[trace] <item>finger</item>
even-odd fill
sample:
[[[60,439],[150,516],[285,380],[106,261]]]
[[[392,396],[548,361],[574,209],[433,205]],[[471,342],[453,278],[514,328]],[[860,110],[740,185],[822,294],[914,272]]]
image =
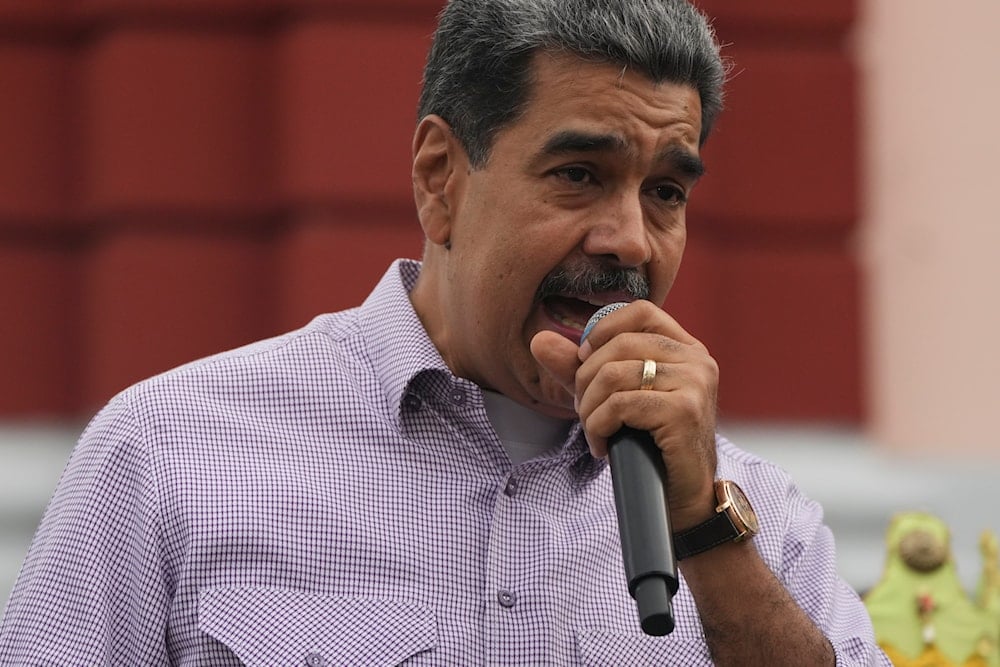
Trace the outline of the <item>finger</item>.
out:
[[[652,432],[667,418],[668,405],[662,401],[662,396],[657,397],[650,392],[642,392],[645,396],[638,397],[638,401],[633,403],[629,401],[628,392],[621,392],[614,398],[603,401],[592,410],[585,413],[581,410],[581,421],[592,455],[598,458],[604,458],[608,452],[608,440],[626,426],[640,430]],[[657,418],[653,420],[649,417],[642,418],[644,413],[648,415],[656,414]]]
[[[642,387],[645,361],[650,360],[656,363],[652,389],[666,391],[689,383],[714,393],[718,380],[718,364],[703,346],[687,345],[660,335],[626,333],[621,334],[598,350],[580,366],[576,374],[576,394],[582,397],[594,390],[593,398],[599,399],[613,392],[638,389]]]
[[[653,362],[654,373],[648,387],[643,388],[643,377],[645,370],[645,360],[636,360],[630,359],[611,361],[598,367],[592,377],[581,368],[577,374],[576,392],[579,397],[578,410],[582,416],[588,414],[612,394],[638,390],[663,391],[673,391],[696,381],[689,364],[677,363]]]
[[[581,409],[581,417],[592,453],[599,457],[607,455],[607,440],[625,426],[650,433],[665,456],[671,456],[671,447],[690,448],[686,443],[700,440],[712,422],[715,408],[705,396],[689,389],[682,388],[666,392],[639,390],[620,392],[611,395],[584,416]]]
[[[698,340],[684,329],[674,318],[651,302],[640,300],[613,312],[602,319],[593,328],[580,348],[580,358],[585,361],[594,350],[598,349],[617,336],[626,332],[641,332],[662,335],[686,344],[700,344]]]
[[[618,335],[593,352],[580,366],[577,376],[577,390],[581,390],[593,381],[595,376],[607,365],[627,360],[633,363],[632,370],[639,369],[637,377],[641,380],[643,360],[648,359],[667,364],[679,364],[696,362],[701,356],[707,356],[707,350],[700,346],[695,347],[658,334],[626,332]],[[622,388],[632,388],[625,383]]]

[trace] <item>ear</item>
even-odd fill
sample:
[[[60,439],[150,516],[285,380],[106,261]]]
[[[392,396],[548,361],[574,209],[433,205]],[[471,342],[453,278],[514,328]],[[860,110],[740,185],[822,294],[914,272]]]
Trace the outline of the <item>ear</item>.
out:
[[[433,244],[448,246],[455,209],[455,183],[465,171],[465,155],[447,122],[439,116],[431,114],[420,121],[414,135],[412,177],[417,213],[426,238]]]

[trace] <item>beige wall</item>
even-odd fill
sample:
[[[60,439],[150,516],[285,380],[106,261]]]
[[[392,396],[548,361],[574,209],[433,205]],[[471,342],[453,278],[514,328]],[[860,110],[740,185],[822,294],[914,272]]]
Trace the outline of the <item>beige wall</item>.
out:
[[[928,0],[863,0],[857,44],[862,96],[865,214],[860,249],[868,280],[868,379],[872,436],[883,447],[920,453],[988,454],[1000,458],[1000,153],[1000,3],[996,0],[959,0],[947,3]]]

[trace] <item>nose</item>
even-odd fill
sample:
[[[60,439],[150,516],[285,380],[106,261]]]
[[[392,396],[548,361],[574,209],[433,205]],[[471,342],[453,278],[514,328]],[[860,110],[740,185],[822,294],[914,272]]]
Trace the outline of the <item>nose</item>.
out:
[[[583,250],[587,255],[603,257],[621,266],[631,268],[639,267],[647,263],[651,258],[651,247],[646,216],[638,194],[623,194],[594,212],[594,222],[584,240]]]

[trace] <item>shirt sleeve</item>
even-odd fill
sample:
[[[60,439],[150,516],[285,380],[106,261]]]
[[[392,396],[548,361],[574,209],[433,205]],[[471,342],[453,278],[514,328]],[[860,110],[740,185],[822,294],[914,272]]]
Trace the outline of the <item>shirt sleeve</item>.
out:
[[[829,639],[835,651],[838,667],[892,666],[890,661],[876,644],[871,620],[857,593],[839,576],[836,566],[834,539],[831,531],[823,522],[823,511],[819,504],[805,497],[794,484],[789,483],[785,506],[788,511],[782,548],[779,576],[791,594]]]
[[[94,418],[78,442],[34,537],[0,625],[0,664],[40,664],[83,665],[112,664],[150,665],[167,664],[164,636],[170,595],[166,571],[156,489],[140,429],[123,399],[119,396]]]

